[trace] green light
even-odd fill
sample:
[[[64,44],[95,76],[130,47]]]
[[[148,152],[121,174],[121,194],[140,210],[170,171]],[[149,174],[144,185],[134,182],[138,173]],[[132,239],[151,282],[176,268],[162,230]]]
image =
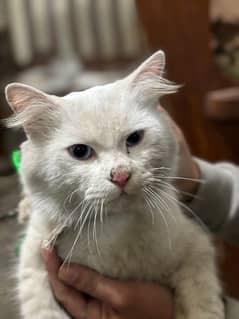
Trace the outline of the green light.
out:
[[[11,155],[12,162],[17,172],[19,172],[20,168],[21,159],[21,155],[20,150],[14,150]]]

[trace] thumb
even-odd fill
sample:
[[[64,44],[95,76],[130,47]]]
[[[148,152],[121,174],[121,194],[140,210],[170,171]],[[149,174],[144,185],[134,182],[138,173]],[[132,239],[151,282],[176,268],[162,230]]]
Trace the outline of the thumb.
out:
[[[113,280],[98,273],[88,268],[81,266],[77,264],[72,264],[61,267],[58,274],[59,278],[67,284],[78,290],[91,296],[101,301],[106,303],[114,308],[118,308],[122,304],[124,296],[124,285],[119,281]]]

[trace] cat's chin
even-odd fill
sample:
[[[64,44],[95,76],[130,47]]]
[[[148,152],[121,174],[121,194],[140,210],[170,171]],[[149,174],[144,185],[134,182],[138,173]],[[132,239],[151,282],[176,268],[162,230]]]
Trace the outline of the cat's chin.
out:
[[[125,191],[125,190],[121,190],[119,191],[113,195],[106,199],[106,203],[109,204],[113,203],[114,204],[118,203],[116,202],[128,201],[132,195]]]
[[[109,210],[113,212],[113,211],[118,212],[127,209],[127,210],[131,208],[131,204],[133,206],[135,206],[136,202],[138,202],[138,196],[135,194],[131,194],[124,191],[122,191],[119,195],[114,197],[115,198],[108,199],[106,204]]]

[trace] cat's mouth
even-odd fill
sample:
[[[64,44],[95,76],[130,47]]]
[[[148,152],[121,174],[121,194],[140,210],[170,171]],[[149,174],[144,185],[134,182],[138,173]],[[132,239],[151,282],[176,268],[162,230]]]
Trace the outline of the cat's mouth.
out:
[[[119,197],[128,196],[128,193],[124,190],[122,190]]]
[[[131,195],[129,192],[124,189],[119,189],[113,193],[109,194],[107,195],[109,196],[95,196],[92,194],[89,196],[87,196],[87,201],[103,201],[107,206],[108,204],[110,205],[114,203],[114,204],[118,202],[118,201],[122,202],[121,201],[129,200],[128,199]]]

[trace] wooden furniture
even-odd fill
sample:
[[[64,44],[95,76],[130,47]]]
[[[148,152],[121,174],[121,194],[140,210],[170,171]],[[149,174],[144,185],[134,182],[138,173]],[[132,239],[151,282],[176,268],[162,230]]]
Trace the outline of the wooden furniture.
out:
[[[137,0],[138,10],[151,50],[156,50],[160,48],[166,51],[168,78],[184,85],[178,94],[168,97],[165,101],[170,113],[183,130],[194,155],[213,161],[223,160],[232,161],[239,164],[239,94],[238,83],[222,74],[215,64],[212,51],[209,46],[211,39],[209,16],[209,0],[192,1],[182,0],[171,1],[165,0]],[[224,280],[230,294],[239,298],[239,247],[219,241],[219,245],[223,250],[224,256],[221,260]],[[235,87],[232,91],[223,89]]]
[[[172,1],[160,0],[137,0],[139,14],[145,30],[150,48],[154,50],[161,48],[166,51],[167,59],[167,63],[168,77],[173,80],[184,85],[179,93],[169,98],[169,111],[182,128],[189,142],[194,154],[210,160],[217,160],[224,159],[233,161],[239,163],[239,145],[236,137],[239,136],[239,121],[228,121],[228,117],[219,122],[215,121],[216,117],[209,113],[210,105],[205,110],[205,101],[208,92],[218,89],[229,87],[233,87],[239,84],[223,75],[214,63],[213,53],[209,46],[211,39],[209,20],[209,0],[202,0],[195,2],[183,0]],[[239,102],[236,107],[239,108]]]

